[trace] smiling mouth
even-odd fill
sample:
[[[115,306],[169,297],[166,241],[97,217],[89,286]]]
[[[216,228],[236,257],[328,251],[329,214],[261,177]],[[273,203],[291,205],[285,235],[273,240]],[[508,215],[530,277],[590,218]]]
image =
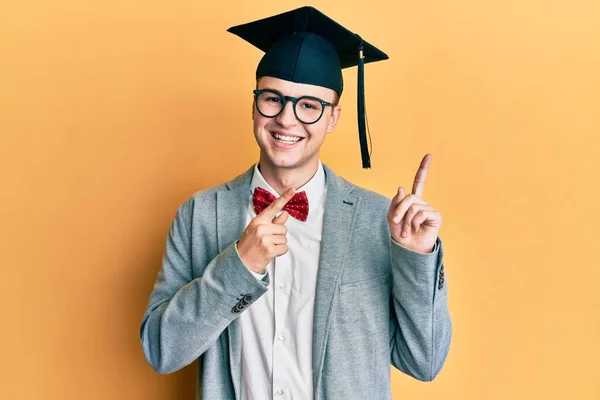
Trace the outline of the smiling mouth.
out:
[[[304,139],[303,137],[289,136],[284,135],[276,133],[271,133],[271,136],[277,141],[284,144],[294,144]]]

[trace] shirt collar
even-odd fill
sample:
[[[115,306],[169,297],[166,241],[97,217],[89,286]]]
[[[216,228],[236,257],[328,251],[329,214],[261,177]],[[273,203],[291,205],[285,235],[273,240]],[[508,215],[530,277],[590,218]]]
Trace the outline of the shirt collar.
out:
[[[315,174],[308,182],[296,191],[297,192],[305,191],[309,202],[309,207],[313,207],[317,205],[322,195],[325,191],[326,187],[325,175],[323,166],[320,160]],[[268,191],[276,197],[280,196],[266,181],[262,175],[258,167],[258,162],[254,167],[254,171],[251,183],[251,193],[253,193],[256,187],[260,187]]]

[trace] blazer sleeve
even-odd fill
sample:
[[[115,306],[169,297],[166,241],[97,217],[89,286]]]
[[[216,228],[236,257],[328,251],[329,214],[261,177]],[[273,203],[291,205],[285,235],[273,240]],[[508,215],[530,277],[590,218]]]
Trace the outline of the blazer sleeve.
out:
[[[267,291],[268,278],[263,281],[256,279],[244,265],[232,243],[206,265],[202,277],[193,278],[191,250],[192,200],[190,199],[178,209],[168,234],[162,264],[141,323],[140,332],[141,342],[146,359],[154,370],[161,373],[168,373],[178,370],[194,361],[208,349],[228,326],[236,318],[252,303]],[[206,251],[198,243],[194,243],[194,252]]]
[[[423,381],[432,381],[440,371],[448,354],[452,333],[452,327],[447,302],[447,287],[443,262],[443,245],[438,236],[433,253],[426,254],[413,251],[397,243],[390,236],[393,283],[392,301],[393,305],[392,320],[390,324],[391,354],[391,363],[401,371]]]

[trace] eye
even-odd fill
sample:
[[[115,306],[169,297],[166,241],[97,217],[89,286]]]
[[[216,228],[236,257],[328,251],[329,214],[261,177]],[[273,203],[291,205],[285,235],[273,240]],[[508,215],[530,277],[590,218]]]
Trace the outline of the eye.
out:
[[[279,103],[281,102],[281,98],[277,96],[273,95],[270,95],[266,97],[266,101],[268,102]]]
[[[314,109],[318,109],[315,106],[309,103],[303,103],[303,105],[302,106],[307,109],[313,110]]]

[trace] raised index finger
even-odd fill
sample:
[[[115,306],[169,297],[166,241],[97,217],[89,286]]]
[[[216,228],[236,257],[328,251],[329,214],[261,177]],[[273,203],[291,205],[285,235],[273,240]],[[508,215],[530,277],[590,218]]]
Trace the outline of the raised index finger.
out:
[[[268,207],[263,210],[260,215],[266,217],[270,222],[275,217],[278,212],[282,210],[285,205],[290,201],[293,196],[295,192],[294,188],[288,188],[283,194],[272,202]]]
[[[424,189],[425,181],[427,173],[431,160],[431,154],[426,154],[422,160],[420,164],[419,168],[416,174],[412,190],[412,194],[417,195],[415,196],[421,197]]]

